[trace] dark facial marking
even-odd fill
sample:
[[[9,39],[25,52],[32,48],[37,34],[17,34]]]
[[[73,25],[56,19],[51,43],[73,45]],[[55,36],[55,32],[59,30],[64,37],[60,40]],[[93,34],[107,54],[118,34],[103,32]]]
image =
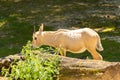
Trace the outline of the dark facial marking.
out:
[[[37,37],[34,37],[35,40],[37,40]]]

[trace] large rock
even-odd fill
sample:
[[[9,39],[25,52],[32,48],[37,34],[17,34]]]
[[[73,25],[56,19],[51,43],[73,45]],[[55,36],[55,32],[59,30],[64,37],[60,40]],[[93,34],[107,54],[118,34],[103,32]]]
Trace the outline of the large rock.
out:
[[[96,60],[85,60],[73,58],[66,57],[60,56],[60,80],[120,80],[120,63],[118,62],[111,62]],[[13,60],[14,62],[14,59],[20,60],[24,60],[24,57],[20,54],[15,54],[17,55],[13,55],[3,58],[4,59],[0,59],[0,70],[3,66],[5,67],[9,67],[10,64]],[[40,57],[46,58],[51,57],[55,56],[50,54],[48,55],[40,54]]]
[[[71,58],[63,57],[61,59],[61,71],[60,71],[61,73],[60,80],[120,80],[120,63],[118,62],[110,62],[95,60],[84,60]]]

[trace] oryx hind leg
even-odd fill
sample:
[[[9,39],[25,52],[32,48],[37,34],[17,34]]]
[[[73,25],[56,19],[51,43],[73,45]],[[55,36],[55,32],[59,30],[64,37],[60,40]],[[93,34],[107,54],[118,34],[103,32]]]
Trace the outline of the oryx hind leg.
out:
[[[98,60],[103,60],[102,55],[101,57],[100,53],[97,52],[95,48],[88,48],[87,50],[90,52],[93,58],[93,59]]]

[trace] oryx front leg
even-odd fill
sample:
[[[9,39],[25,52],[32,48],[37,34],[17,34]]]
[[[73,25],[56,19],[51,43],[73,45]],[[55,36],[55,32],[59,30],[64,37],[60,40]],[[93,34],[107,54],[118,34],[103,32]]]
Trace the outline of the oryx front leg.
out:
[[[59,52],[61,56],[66,56],[66,48],[61,45],[60,45],[58,49]]]
[[[62,48],[57,48],[58,53],[62,56],[66,56],[66,49]]]
[[[60,49],[59,53],[60,53],[61,56],[66,56],[66,50],[64,49]]]

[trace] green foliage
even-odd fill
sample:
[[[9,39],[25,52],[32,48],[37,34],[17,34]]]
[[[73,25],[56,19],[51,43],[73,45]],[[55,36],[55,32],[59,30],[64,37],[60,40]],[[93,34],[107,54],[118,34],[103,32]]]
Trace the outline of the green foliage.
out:
[[[15,63],[15,62],[12,63],[9,69],[7,69],[3,68],[2,70],[2,74],[4,74],[4,75],[9,77],[10,80],[14,79],[15,80],[19,80],[17,79],[24,80],[53,80],[55,78],[57,79],[59,72],[59,58],[56,54],[54,57],[44,58],[43,58],[39,56],[41,55],[37,54],[34,53],[36,49],[32,49],[31,47],[31,43],[29,41],[26,46],[24,46],[22,50],[22,54],[24,55],[25,59],[23,62],[22,60]],[[44,48],[38,50],[42,51],[46,51],[42,49]],[[10,70],[10,74],[9,72]]]
[[[72,26],[80,28],[85,27],[98,28],[103,28],[114,27],[116,31],[102,33],[103,37],[101,38],[104,38],[104,35],[111,36],[120,36],[120,30],[119,26],[120,22],[120,17],[117,10],[119,9],[117,4],[115,3],[114,5],[114,0],[109,1],[107,0],[55,0],[48,0],[50,1],[40,0],[0,0],[0,57],[4,57],[10,55],[15,54],[20,52],[22,46],[26,44],[27,40],[31,40],[31,37],[33,33],[33,26],[36,26],[36,29],[37,31],[41,22],[46,24],[45,25],[44,30],[55,30],[58,28],[71,28]],[[100,52],[101,53],[106,53],[101,55],[103,55],[105,60],[110,61],[120,61],[119,55],[120,52],[116,45],[114,46],[114,50],[111,51],[111,45],[109,44],[109,40],[103,40],[103,48],[105,44],[105,46],[104,51]],[[67,53],[68,56],[70,57],[81,58],[83,59],[87,57],[89,53],[87,52],[86,52],[82,54],[72,54]],[[107,51],[108,50],[111,54],[112,52],[114,57],[111,55],[110,59],[108,54],[106,57],[107,52],[109,54]],[[116,44],[114,41],[110,41],[114,44]],[[118,45],[119,44],[120,46],[120,43],[117,43]],[[115,1],[118,2],[118,0]]]

